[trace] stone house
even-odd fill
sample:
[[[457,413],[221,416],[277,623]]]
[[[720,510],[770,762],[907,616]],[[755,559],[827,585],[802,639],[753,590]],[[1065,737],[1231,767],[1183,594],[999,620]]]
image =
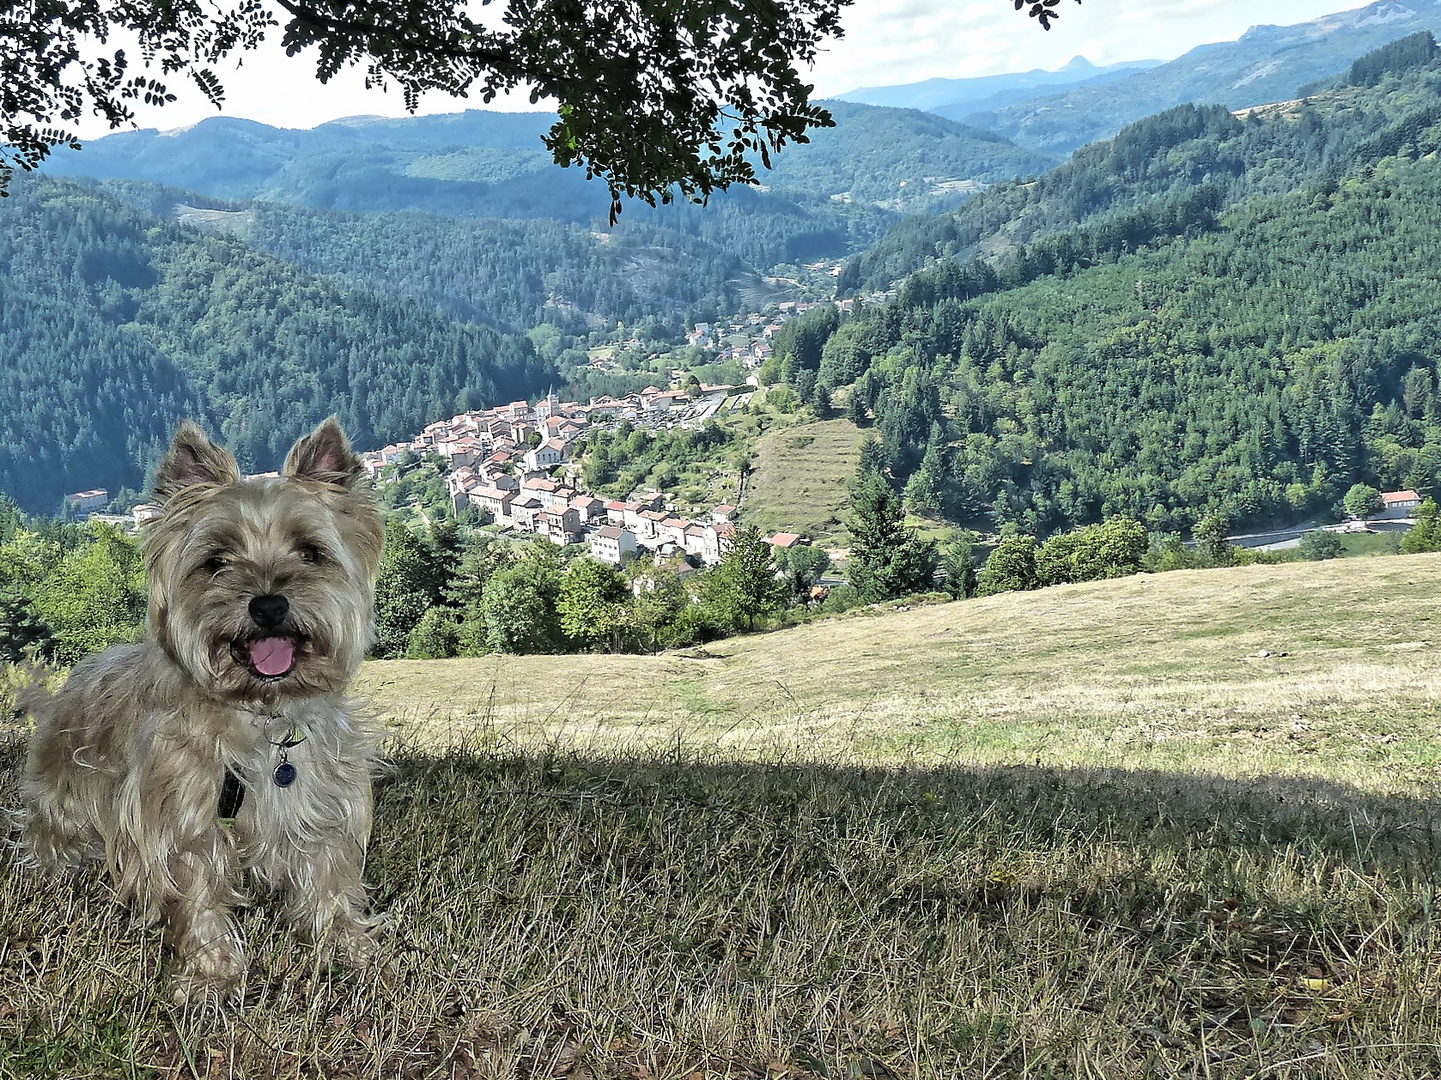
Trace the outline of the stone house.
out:
[[[593,557],[601,561],[614,565],[619,565],[628,558],[633,557],[637,551],[636,537],[633,533],[614,525],[606,525],[590,533],[590,550]]]

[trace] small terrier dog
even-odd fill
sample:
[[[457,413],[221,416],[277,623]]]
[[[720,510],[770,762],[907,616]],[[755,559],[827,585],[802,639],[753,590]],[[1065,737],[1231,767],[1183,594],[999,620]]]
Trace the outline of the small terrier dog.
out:
[[[244,901],[239,888],[243,869],[285,896],[288,917],[304,937],[359,962],[373,950],[361,873],[372,820],[371,779],[382,733],[344,695],[373,640],[373,592],[384,542],[381,517],[362,481],[363,467],[333,416],[293,445],[280,476],[242,479],[235,458],[191,422],[182,423],[157,473],[154,496],[164,512],[146,528],[144,547],[149,586],[146,639],[83,660],[54,695],[32,689],[20,702],[36,724],[23,784],[25,840],[39,862],[57,869],[103,859],[122,897],[135,902],[149,922],[161,918],[176,955],[173,989],[177,1003],[233,992],[245,968],[244,948],[230,909]]]

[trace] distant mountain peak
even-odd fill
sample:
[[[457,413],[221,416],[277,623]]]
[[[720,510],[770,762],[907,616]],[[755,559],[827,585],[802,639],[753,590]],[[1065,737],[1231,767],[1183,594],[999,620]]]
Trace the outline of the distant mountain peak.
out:
[[[1441,0],[1378,0],[1373,3],[1289,25],[1257,24],[1235,40],[1203,44],[1166,63],[1139,71],[1069,76],[1072,85],[1039,86],[1025,94],[997,95],[991,103],[960,102],[929,106],[938,114],[1000,133],[1020,145],[1060,155],[1093,141],[1109,138],[1127,124],[1184,103],[1221,104],[1233,110],[1298,98],[1303,88],[1345,74],[1351,63],[1363,54],[1426,28],[1441,35]]]
[[[1096,65],[1089,61],[1085,56],[1077,54],[1058,71],[1092,71],[1096,70]]]

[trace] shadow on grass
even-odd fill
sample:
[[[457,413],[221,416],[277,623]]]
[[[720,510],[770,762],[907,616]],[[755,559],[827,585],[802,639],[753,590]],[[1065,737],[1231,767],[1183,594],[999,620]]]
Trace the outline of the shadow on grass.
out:
[[[702,757],[483,752],[461,748],[442,755],[401,748],[377,790],[377,820],[366,877],[392,922],[379,965],[367,973],[320,967],[275,924],[275,905],[264,901],[241,918],[254,950],[245,1008],[205,1023],[170,1012],[156,992],[155,933],[123,928],[97,879],[75,885],[42,882],[5,862],[0,927],[0,1003],[0,1060],[44,1043],[53,1065],[27,1075],[109,1075],[91,1031],[131,1033],[133,1059],[165,1071],[217,1053],[256,1069],[312,1075],[678,1076],[705,1075],[862,1076],[1055,1075],[1392,1076],[1438,1068],[1438,946],[1432,916],[1441,811],[1429,798],[1379,797],[1324,780],[1233,781],[1159,773],[1014,767],[866,768],[796,762],[740,763]],[[13,805],[23,747],[14,739],[0,747],[0,805]],[[76,933],[89,918],[113,928],[100,936]]]

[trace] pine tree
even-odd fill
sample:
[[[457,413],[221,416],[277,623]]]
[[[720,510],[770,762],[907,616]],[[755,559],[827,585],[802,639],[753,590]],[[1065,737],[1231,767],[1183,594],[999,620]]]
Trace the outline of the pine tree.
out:
[[[825,382],[817,382],[809,403],[818,420],[826,420],[832,417],[833,410],[831,389]]]
[[[852,515],[847,525],[852,537],[847,577],[865,601],[872,602],[933,590],[937,558],[936,543],[918,537],[915,530],[905,526],[902,501],[881,473],[870,471],[860,473],[852,497]]]
[[[857,385],[852,388],[848,397],[846,414],[847,418],[858,426],[862,426],[867,423],[869,416],[865,400]]]
[[[752,631],[758,618],[763,618],[781,607],[786,584],[777,577],[771,546],[755,526],[745,526],[736,531],[733,542],[720,563],[705,578],[705,598],[728,625]]]
[[[429,543],[407,529],[398,518],[392,518],[386,529],[384,556],[375,594],[376,638],[374,654],[382,658],[400,657],[407,649],[411,635],[426,613],[440,598],[436,589],[435,552]]]
[[[972,541],[969,535],[962,534],[952,538],[941,548],[940,567],[945,576],[944,590],[954,599],[964,599],[974,596],[977,590],[977,573]]]
[[[0,594],[0,662],[15,663],[30,659],[48,659],[53,646],[53,632],[49,625],[37,615],[32,605],[19,592],[8,590]]]

